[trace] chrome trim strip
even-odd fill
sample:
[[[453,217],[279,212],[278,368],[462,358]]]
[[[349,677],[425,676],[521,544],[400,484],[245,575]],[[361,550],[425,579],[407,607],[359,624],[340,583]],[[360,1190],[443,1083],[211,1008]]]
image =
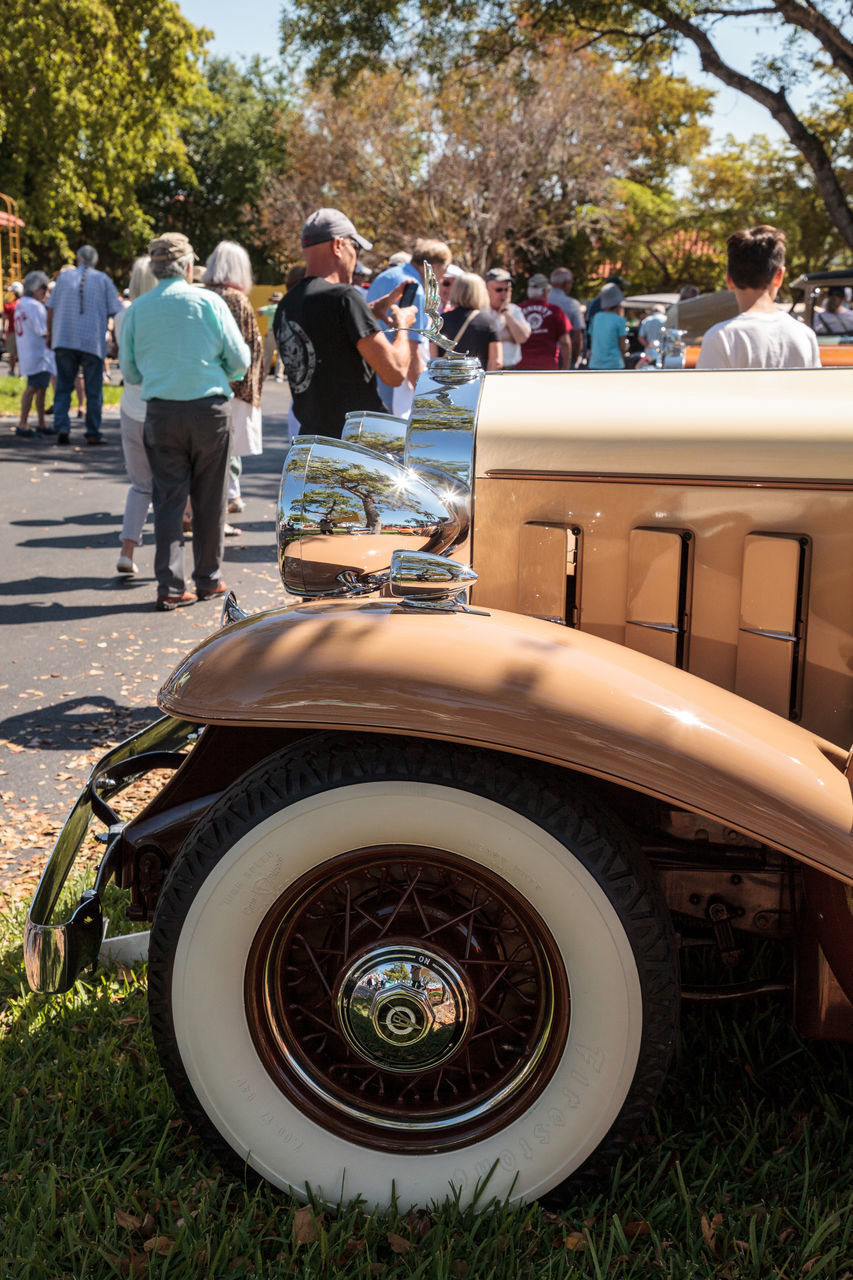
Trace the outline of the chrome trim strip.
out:
[[[627,619],[626,624],[665,633],[674,634],[679,634],[680,629],[677,625],[665,624],[659,624],[648,622],[639,621],[635,619]]]
[[[739,626],[739,632],[775,639],[791,643],[796,643],[798,639],[797,635],[784,632],[744,626]]]
[[[113,850],[121,835],[122,825],[108,805],[108,799],[154,768],[178,764],[182,758],[177,754],[200,729],[197,725],[165,715],[107,752],[94,766],[57,839],[31,903],[25,931],[24,954],[28,984],[35,991],[57,993],[68,990],[85,967],[96,963],[103,931],[99,892],[110,875]],[[52,926],[49,922],[85,837],[94,815],[109,828],[110,840],[96,877],[94,889],[83,892],[79,905],[68,920]],[[110,778],[110,771],[136,760],[140,769],[121,768],[119,778]]]

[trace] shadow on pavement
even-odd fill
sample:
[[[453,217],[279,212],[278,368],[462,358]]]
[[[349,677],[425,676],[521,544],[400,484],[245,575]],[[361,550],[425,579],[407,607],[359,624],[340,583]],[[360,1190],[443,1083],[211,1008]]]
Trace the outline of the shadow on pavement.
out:
[[[21,746],[68,750],[90,747],[114,739],[124,739],[163,714],[155,706],[135,707],[122,706],[107,696],[96,694],[73,698],[38,709],[33,708],[0,722],[0,738]]]
[[[49,596],[63,592],[83,590],[105,593],[114,593],[118,591],[135,591],[145,585],[144,581],[128,576],[111,575],[101,583],[89,577],[51,577],[45,576],[16,580],[6,583],[0,584],[0,595]]]

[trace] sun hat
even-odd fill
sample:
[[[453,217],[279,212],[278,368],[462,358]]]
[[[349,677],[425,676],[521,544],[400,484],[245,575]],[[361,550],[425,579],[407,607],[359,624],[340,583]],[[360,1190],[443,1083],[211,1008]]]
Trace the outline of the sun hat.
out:
[[[600,295],[601,307],[608,310],[616,307],[620,305],[624,298],[624,294],[621,288],[615,283],[610,283],[603,286]]]
[[[165,262],[171,262],[194,254],[194,250],[187,236],[178,232],[168,232],[149,242],[148,253],[152,261]]]
[[[502,268],[492,268],[485,274],[485,282],[499,282],[512,281],[512,276],[510,272]]]

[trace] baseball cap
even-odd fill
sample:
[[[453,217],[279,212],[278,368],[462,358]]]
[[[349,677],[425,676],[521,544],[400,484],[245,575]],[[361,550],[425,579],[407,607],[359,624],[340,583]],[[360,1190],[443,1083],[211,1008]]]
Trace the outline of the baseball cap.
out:
[[[387,263],[388,266],[393,266],[404,265],[410,262],[412,255],[405,251],[398,251],[389,256]]]
[[[621,288],[616,283],[608,283],[602,289],[600,295],[601,306],[606,309],[611,309],[621,304],[625,296]]]
[[[12,281],[9,286],[9,291],[19,295],[23,293],[23,286],[21,282],[17,281]]]
[[[301,242],[302,247],[309,247],[330,241],[335,238],[351,238],[362,250],[372,250],[372,244],[358,234],[353,224],[341,211],[331,208],[321,208],[310,215],[303,226]]]
[[[445,269],[442,274],[442,279],[454,279],[463,274],[462,269],[457,265],[451,262]]]
[[[538,273],[531,276],[528,281],[528,288],[541,289],[549,287],[549,282],[547,278],[544,274]]]
[[[181,258],[194,254],[193,248],[188,238],[183,233],[175,232],[167,232],[150,242],[148,249],[151,260],[163,262],[175,261]]]
[[[501,268],[493,268],[488,271],[485,276],[486,282],[498,282],[511,281],[512,277],[510,272]]]

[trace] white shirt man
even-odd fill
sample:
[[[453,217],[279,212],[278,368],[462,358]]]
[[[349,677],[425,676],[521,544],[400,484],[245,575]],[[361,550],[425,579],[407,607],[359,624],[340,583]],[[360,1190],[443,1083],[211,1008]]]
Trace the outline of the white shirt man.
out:
[[[512,278],[509,272],[501,268],[493,268],[487,272],[485,279],[490,301],[490,308],[497,323],[502,345],[504,371],[518,365],[521,359],[521,346],[530,337],[531,329],[519,307],[510,301]]]
[[[733,233],[727,241],[728,256],[727,287],[735,292],[739,315],[710,327],[704,335],[697,363],[697,369],[796,368],[819,368],[821,363],[818,343],[813,331],[784,312],[777,310],[775,300],[784,277],[785,234],[770,226],[763,225]]]

